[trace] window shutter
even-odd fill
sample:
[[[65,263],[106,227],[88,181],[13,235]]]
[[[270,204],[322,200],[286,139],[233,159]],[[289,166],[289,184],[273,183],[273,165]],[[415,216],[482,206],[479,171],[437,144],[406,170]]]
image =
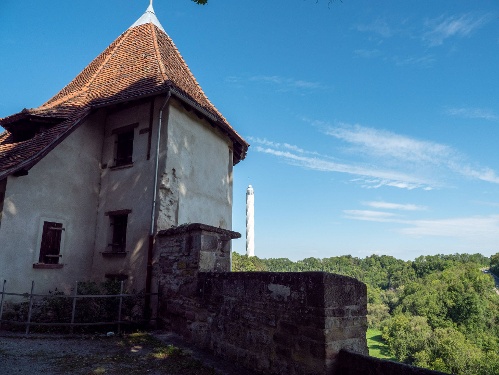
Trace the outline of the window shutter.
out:
[[[43,227],[42,239],[41,241],[39,263],[52,264],[58,264],[60,256],[60,249],[63,227],[61,223],[51,222],[45,221]]]

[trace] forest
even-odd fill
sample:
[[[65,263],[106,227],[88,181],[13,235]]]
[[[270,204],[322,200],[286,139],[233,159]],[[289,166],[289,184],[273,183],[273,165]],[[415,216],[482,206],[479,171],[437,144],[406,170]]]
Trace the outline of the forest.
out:
[[[499,276],[499,252],[489,258],[479,254],[462,254],[421,256],[410,262],[383,255],[372,255],[363,259],[347,255],[321,259],[309,258],[294,262],[286,258],[264,259],[233,253],[233,271],[297,272],[314,271],[324,271],[353,277],[365,283],[368,291],[368,325],[371,330],[380,330],[392,358],[404,363],[453,374],[499,374],[499,297],[491,272]]]

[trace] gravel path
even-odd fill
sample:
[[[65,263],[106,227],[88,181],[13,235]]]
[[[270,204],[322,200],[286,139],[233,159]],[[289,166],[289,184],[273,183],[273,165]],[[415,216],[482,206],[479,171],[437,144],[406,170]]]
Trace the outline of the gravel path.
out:
[[[106,340],[102,338],[69,338],[54,336],[10,336],[0,338],[0,373],[5,375],[18,374],[25,374],[36,375],[49,374],[80,373],[77,367],[77,361],[72,362],[72,358],[80,358],[83,356],[90,356],[97,352],[114,354],[116,350],[115,340]],[[93,373],[84,371],[83,373]]]
[[[184,375],[254,375],[253,373],[221,360],[192,347],[173,334],[160,332],[140,336],[108,337],[104,335],[89,336],[39,335],[34,334],[27,336],[19,334],[15,335],[0,332],[0,374],[5,375],[23,374],[40,375],[72,374],[79,375],[95,374],[118,375],[140,375],[144,374],[157,375],[179,374]],[[170,344],[182,350],[175,349],[172,353]]]

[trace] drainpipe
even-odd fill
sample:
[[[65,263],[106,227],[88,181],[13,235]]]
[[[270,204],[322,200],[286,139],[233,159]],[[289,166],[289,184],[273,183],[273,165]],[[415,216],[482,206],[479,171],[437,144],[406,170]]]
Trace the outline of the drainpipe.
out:
[[[155,214],[157,202],[158,175],[159,165],[159,157],[162,123],[163,111],[170,99],[171,93],[169,90],[164,103],[159,112],[159,116],[157,136],[156,149],[155,161],[154,176],[153,197],[151,212],[151,219],[149,235],[149,240],[147,258],[145,297],[145,302],[144,311],[146,320],[149,320],[151,316],[151,295],[150,297],[152,282],[152,269],[153,251],[155,239]]]

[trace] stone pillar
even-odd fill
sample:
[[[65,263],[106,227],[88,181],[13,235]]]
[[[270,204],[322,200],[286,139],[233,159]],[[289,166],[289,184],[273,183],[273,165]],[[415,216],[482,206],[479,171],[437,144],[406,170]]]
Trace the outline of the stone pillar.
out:
[[[164,317],[163,324],[186,337],[190,337],[191,333],[183,331],[189,326],[188,321],[197,320],[196,312],[199,308],[194,300],[197,290],[198,273],[203,272],[230,272],[231,264],[231,240],[242,237],[239,233],[198,223],[194,223],[172,228],[158,232],[155,245],[153,264],[153,276],[156,282],[160,282],[162,293],[162,297],[160,315]]]

